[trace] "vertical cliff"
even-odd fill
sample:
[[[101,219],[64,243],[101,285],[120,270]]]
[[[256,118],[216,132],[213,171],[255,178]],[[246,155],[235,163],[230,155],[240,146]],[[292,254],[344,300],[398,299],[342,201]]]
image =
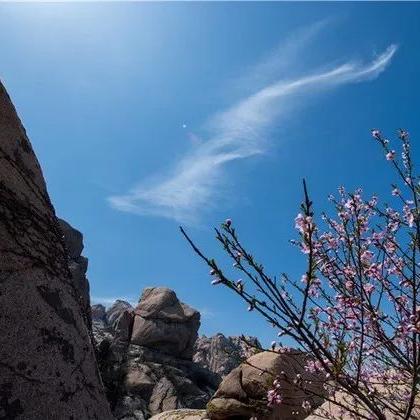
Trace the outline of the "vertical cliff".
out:
[[[41,169],[24,129],[4,88],[0,83],[0,419],[46,420],[51,419],[94,419],[107,420],[112,418],[102,387],[88,330],[83,313],[83,297],[73,281],[73,277],[69,267],[69,256],[63,241],[63,235],[48,195]]]

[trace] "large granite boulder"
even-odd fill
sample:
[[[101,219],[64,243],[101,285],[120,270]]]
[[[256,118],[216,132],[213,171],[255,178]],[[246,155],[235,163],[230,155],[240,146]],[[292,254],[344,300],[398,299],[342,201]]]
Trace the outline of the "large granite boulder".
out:
[[[297,374],[301,375],[303,381],[308,381],[312,383],[306,385],[308,389],[323,395],[323,379],[316,375],[305,372],[304,368],[307,358],[303,353],[293,350],[287,353],[262,352],[250,357],[237,368],[233,370],[224,378],[217,391],[207,406],[207,412],[210,418],[218,420],[225,419],[247,419],[254,416],[261,420],[303,420],[308,414],[303,411],[302,404],[304,400],[308,400],[313,408],[322,404],[322,399],[314,397],[293,384]],[[280,377],[283,403],[275,408],[267,408],[267,393],[276,377]]]
[[[144,289],[139,303],[135,310],[134,322],[131,340],[132,344],[153,348],[176,357],[187,359],[191,360],[194,352],[194,344],[198,336],[198,331],[200,324],[200,313],[187,305],[179,301],[174,291],[163,287],[152,287]]]
[[[107,420],[112,418],[103,390],[87,325],[84,318],[80,291],[74,282],[69,266],[69,258],[58,221],[48,195],[42,172],[25,131],[3,86],[0,83],[0,306],[1,310],[0,323],[0,418],[29,420],[50,419],[95,419]]]
[[[194,346],[194,350],[193,361],[215,373],[223,377],[229,373],[235,368],[248,358],[255,354],[262,348],[257,338],[253,337],[243,337],[231,336],[227,337],[220,333],[210,337],[202,336],[198,338]]]

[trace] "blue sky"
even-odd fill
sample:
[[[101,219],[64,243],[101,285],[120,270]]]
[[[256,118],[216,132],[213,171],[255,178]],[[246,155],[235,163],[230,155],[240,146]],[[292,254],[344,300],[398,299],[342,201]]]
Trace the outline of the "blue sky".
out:
[[[276,334],[254,315],[246,312],[245,305],[223,288],[211,286],[207,268],[197,259],[178,232],[181,223],[209,256],[224,258],[213,237],[212,227],[230,216],[245,241],[273,275],[284,271],[299,277],[304,270],[304,260],[287,241],[294,237],[293,221],[302,196],[301,181],[305,176],[318,211],[328,208],[327,196],[342,184],[350,189],[360,185],[369,193],[389,194],[390,173],[376,144],[370,139],[369,130],[376,126],[391,137],[400,126],[408,129],[414,140],[419,137],[420,65],[420,4],[411,3],[182,3],[0,4],[0,76],[13,99],[41,163],[56,212],[84,233],[92,298],[98,302],[121,297],[135,302],[144,286],[161,285],[173,288],[181,299],[203,312],[201,333],[254,334],[267,343]]]

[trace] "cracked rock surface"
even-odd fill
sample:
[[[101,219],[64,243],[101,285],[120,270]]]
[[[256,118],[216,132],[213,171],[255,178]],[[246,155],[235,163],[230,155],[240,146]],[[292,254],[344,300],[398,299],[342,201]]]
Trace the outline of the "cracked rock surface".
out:
[[[227,337],[220,333],[210,337],[203,336],[199,337],[195,343],[194,350],[193,361],[219,375],[223,377],[230,373],[233,369],[237,367],[244,361],[251,356],[255,354],[261,349],[261,345],[256,337],[244,337],[246,341],[237,336],[229,336]]]
[[[309,415],[302,410],[302,402],[307,399],[313,407],[317,407],[324,402],[322,398],[314,397],[313,392],[323,396],[325,392],[323,388],[324,378],[319,375],[309,373],[305,371],[304,367],[308,359],[306,355],[296,350],[292,350],[286,353],[278,353],[270,351],[264,351],[250,357],[238,367],[233,370],[224,378],[215,394],[207,405],[207,414],[211,420],[244,420],[255,416],[259,420],[303,420]],[[282,391],[283,403],[271,409],[267,407],[267,393],[276,377],[279,377]],[[296,378],[297,373],[302,376],[303,381],[308,381],[307,390],[312,390],[312,394],[304,391],[285,378]]]
[[[86,302],[80,288],[75,285],[70,263],[74,255],[70,255],[64,243],[63,234],[48,195],[41,169],[28,138],[4,87],[0,84],[0,310],[0,419],[44,420],[53,419],[82,420],[94,419],[107,420],[112,418],[103,390],[84,313]]]

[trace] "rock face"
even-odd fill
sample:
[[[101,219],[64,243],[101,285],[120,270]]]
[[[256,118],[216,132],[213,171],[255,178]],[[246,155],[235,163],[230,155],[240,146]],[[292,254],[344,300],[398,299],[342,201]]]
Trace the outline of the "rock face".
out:
[[[145,288],[140,301],[135,311],[133,330],[131,340],[132,344],[153,348],[159,348],[161,351],[173,356],[186,359],[192,359],[194,348],[194,344],[198,336],[198,329],[200,325],[200,313],[187,305],[179,301],[174,291],[166,288]]]
[[[69,259],[63,239],[61,230],[47,192],[41,169],[23,127],[3,86],[0,85],[0,311],[0,417],[6,419],[36,420],[41,419],[97,419],[106,420],[112,418],[103,390],[83,313],[82,296],[69,267]]]
[[[115,419],[134,420],[142,420],[164,411],[182,408],[203,409],[219,385],[220,377],[207,369],[200,366],[191,360],[198,329],[200,316],[198,312],[178,300],[177,296],[172,290],[165,288],[145,288],[138,305],[134,310],[127,302],[118,301],[107,311],[105,321],[93,321],[93,329],[97,346],[98,359],[102,376]]]
[[[83,236],[79,231],[74,228],[67,222],[61,219],[58,219],[59,225],[63,234],[64,243],[69,259],[69,267],[74,284],[79,292],[79,297],[82,308],[82,313],[86,324],[89,330],[92,328],[91,323],[90,296],[89,283],[86,274],[88,266],[88,259],[81,255],[83,248]]]
[[[133,308],[130,303],[127,302],[122,300],[116,300],[112,306],[106,311],[106,316],[108,324],[112,326],[121,314],[123,312],[126,310],[133,310]]]
[[[254,416],[261,420],[302,420],[309,414],[302,411],[302,404],[304,400],[308,400],[314,408],[322,404],[322,399],[309,396],[288,380],[285,380],[280,372],[284,372],[287,378],[295,378],[298,373],[302,375],[303,380],[313,381],[309,389],[323,395],[322,378],[304,371],[305,357],[302,353],[295,351],[287,353],[261,352],[249,358],[237,368],[231,371],[223,380],[214,396],[207,406],[207,412],[210,418],[218,420],[225,419],[247,419]],[[271,388],[273,381],[277,376],[281,376],[281,380],[283,403],[272,410],[267,408],[267,391]],[[292,412],[299,412],[299,414],[292,414]]]
[[[205,368],[223,377],[230,373],[233,369],[237,367],[245,360],[256,353],[262,348],[256,337],[244,337],[246,342],[239,337],[235,336],[225,337],[223,334],[219,333],[214,336],[210,337],[203,336],[198,338],[195,344],[194,349],[193,361]]]

